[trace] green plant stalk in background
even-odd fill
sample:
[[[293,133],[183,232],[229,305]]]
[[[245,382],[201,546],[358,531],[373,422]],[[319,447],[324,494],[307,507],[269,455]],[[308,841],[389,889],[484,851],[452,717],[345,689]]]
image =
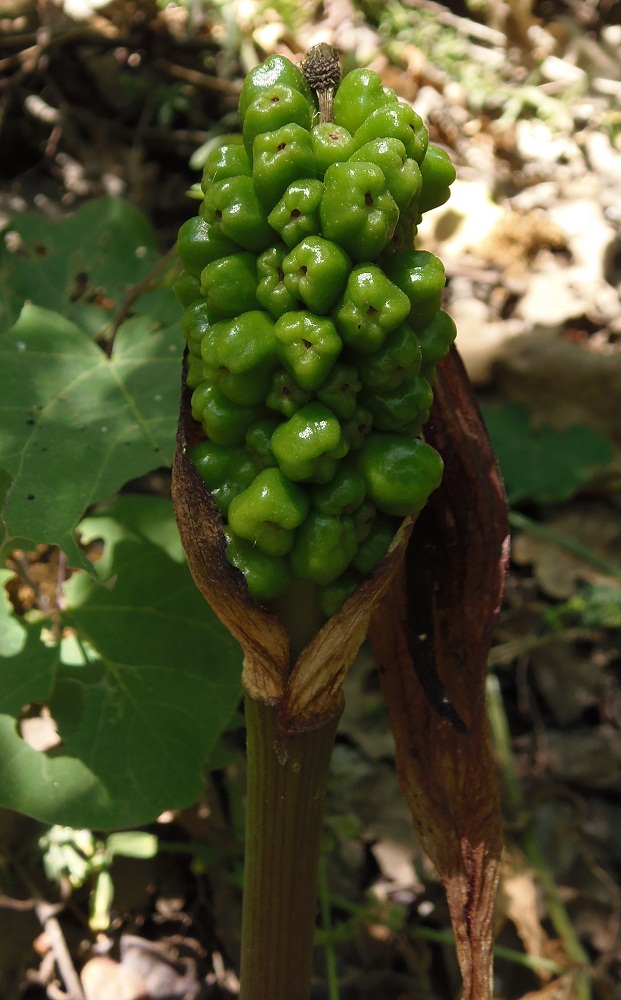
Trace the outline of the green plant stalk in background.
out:
[[[274,708],[246,697],[247,759],[246,833],[243,902],[240,1000],[307,1000],[310,981],[318,886],[318,869],[322,840],[325,797],[330,762],[339,716],[315,730],[282,736]]]
[[[575,963],[578,969],[573,980],[572,1000],[592,1000],[588,968],[589,959],[580,942],[563,901],[549,864],[543,853],[540,842],[532,823],[523,824],[519,842],[522,850],[535,871],[538,880],[546,895],[547,909],[550,920],[567,956]],[[489,675],[487,684],[488,710],[489,720],[498,759],[508,822],[522,825],[527,809],[515,768],[508,723],[498,681],[494,675]]]

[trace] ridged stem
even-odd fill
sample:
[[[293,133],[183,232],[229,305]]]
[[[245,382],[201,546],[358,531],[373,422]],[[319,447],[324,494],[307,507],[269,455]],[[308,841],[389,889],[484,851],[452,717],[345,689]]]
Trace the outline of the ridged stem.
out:
[[[247,752],[246,833],[242,927],[241,976],[240,1000],[309,1000],[318,887],[318,872],[323,826],[326,789],[338,715],[318,729],[296,734],[283,733],[278,727],[274,707],[246,697]]]

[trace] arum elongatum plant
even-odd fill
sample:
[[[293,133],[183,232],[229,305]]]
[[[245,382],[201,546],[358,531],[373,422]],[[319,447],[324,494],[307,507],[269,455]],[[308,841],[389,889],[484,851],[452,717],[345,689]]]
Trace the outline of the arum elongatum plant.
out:
[[[417,115],[368,70],[352,71],[342,82],[335,51],[322,44],[310,52],[302,72],[282,57],[272,57],[247,76],[241,95],[242,143],[230,141],[210,156],[203,175],[200,215],[182,227],[177,245],[184,272],[177,285],[187,345],[172,494],[180,533],[195,583],[242,648],[248,753],[247,806],[241,968],[241,1000],[308,1000],[310,987],[320,845],[330,757],[343,702],[342,681],[367,634],[373,642],[396,744],[399,776],[417,831],[446,886],[466,998],[484,1000],[491,996],[491,923],[500,849],[498,797],[484,710],[484,670],[506,565],[508,528],[502,483],[463,368],[452,343],[455,327],[440,305],[445,270],[435,256],[412,248],[421,213],[445,201],[455,172],[445,152],[429,145],[427,131]]]

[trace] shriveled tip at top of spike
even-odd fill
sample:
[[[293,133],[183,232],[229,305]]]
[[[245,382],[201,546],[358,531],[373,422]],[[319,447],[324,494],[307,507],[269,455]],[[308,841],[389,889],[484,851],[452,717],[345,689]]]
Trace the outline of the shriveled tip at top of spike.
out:
[[[302,66],[303,73],[310,87],[317,95],[321,122],[328,122],[332,120],[332,107],[333,95],[341,80],[341,73],[339,57],[336,49],[327,43],[319,43],[308,50],[307,57]]]

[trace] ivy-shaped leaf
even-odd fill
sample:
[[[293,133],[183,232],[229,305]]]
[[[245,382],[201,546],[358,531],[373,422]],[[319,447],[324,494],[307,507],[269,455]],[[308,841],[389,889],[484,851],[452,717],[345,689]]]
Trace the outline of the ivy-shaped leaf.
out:
[[[128,481],[171,462],[179,393],[182,338],[177,324],[162,327],[149,315],[136,316],[119,327],[110,358],[72,322],[57,313],[35,306],[26,306],[14,327],[0,339],[0,360],[4,387],[0,400],[0,465],[13,479],[5,498],[3,518],[8,538],[28,539],[33,543],[55,543],[66,552],[72,565],[87,565],[74,539],[77,522],[89,505],[109,498]]]
[[[482,406],[483,415],[498,459],[510,502],[514,504],[529,499],[542,503],[558,503],[570,498],[582,485],[590,481],[597,469],[610,463],[614,454],[612,444],[605,435],[591,427],[579,425],[560,430],[549,427],[532,428],[527,408],[518,403],[505,403]]]
[[[182,557],[169,502],[155,498],[127,496],[79,526],[84,543],[103,538],[105,552],[97,568],[108,581],[105,586],[83,571],[74,574],[66,586],[67,609],[61,625],[72,628],[59,648],[51,648],[42,641],[41,626],[15,620],[6,601],[0,612],[0,630],[8,637],[2,647],[0,718],[0,804],[50,823],[98,829],[133,826],[154,820],[163,809],[188,807],[202,788],[202,771],[217,740],[233,715],[240,696],[241,650],[217,620],[197,590]],[[62,741],[60,747],[47,753],[34,750],[17,735],[17,719],[25,703],[47,701]]]

